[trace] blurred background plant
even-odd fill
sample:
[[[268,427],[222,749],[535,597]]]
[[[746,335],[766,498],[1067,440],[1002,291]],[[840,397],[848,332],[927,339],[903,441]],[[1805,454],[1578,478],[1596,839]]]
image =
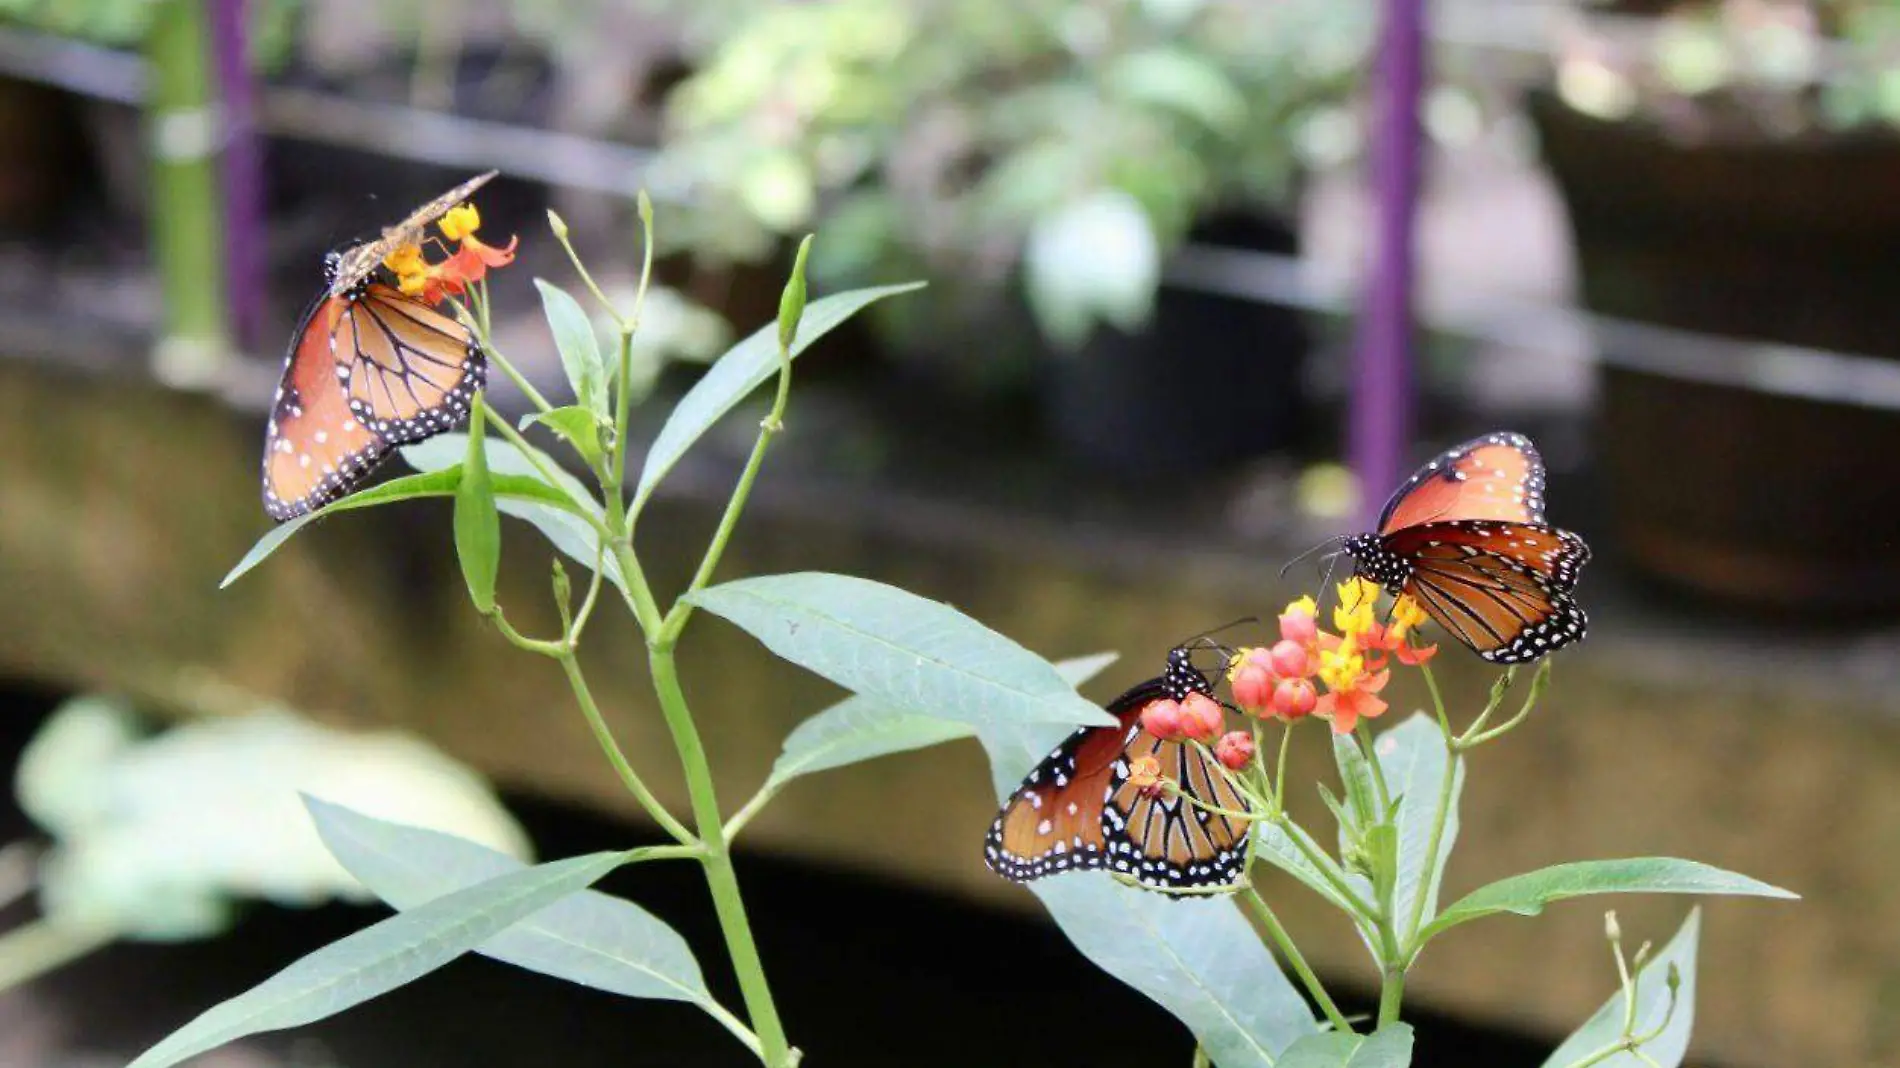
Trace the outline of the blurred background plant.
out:
[[[89,695],[72,698],[52,713],[25,749],[14,777],[18,803],[48,837],[47,845],[24,839],[0,850],[0,908],[37,891],[40,917],[0,934],[0,990],[25,982],[117,940],[174,941],[208,938],[229,930],[247,900],[306,907],[337,899],[367,903],[375,899],[326,852],[298,799],[303,793],[380,813],[386,819],[461,835],[524,861],[533,856],[526,836],[478,774],[419,739],[396,732],[350,733],[315,724],[281,707],[220,696],[214,717],[156,732],[138,711],[115,697]]]
[[[1891,0],[1581,0],[1556,42],[1556,86],[1566,104],[1601,119],[1647,121],[1689,139],[1752,134],[1781,137],[1900,124],[1900,74],[1893,63],[1900,54],[1900,5]]]
[[[1356,115],[1348,105],[1366,59],[1373,24],[1368,6],[1316,0],[1263,4],[1234,0],[1039,0],[1002,6],[975,0],[847,0],[828,4],[725,3],[719,19],[699,17],[710,32],[691,34],[697,69],[670,94],[658,174],[680,183],[693,210],[674,239],[700,256],[753,260],[773,253],[788,235],[818,224],[827,234],[812,268],[831,283],[922,273],[960,290],[883,315],[902,349],[924,349],[946,321],[1019,282],[1042,334],[1066,350],[1080,346],[1099,321],[1134,332],[1151,313],[1163,261],[1199,221],[1224,208],[1285,210],[1310,162],[1336,162],[1356,148]]]

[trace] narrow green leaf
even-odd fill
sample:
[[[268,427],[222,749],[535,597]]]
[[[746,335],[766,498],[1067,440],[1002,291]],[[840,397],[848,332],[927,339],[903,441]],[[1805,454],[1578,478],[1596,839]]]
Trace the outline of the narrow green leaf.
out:
[[[1528,916],[1539,914],[1548,903],[1586,895],[1614,893],[1650,893],[1748,896],[1793,899],[1799,895],[1745,876],[1694,861],[1671,858],[1647,857],[1565,863],[1510,877],[1484,886],[1451,905],[1426,929],[1430,936],[1477,918],[1504,913]]]
[[[600,415],[585,407],[576,405],[556,408],[550,411],[531,413],[520,420],[520,429],[538,423],[547,427],[570,444],[590,467],[599,463],[603,455],[602,434],[605,425]]]
[[[666,924],[630,901],[585,889],[542,910],[482,943],[477,950],[482,955],[582,985],[626,996],[710,1004],[711,996],[688,944]],[[376,819],[309,796],[304,801],[326,846],[342,866],[391,907],[409,911],[457,890],[527,867],[512,857],[459,837]]]
[[[782,350],[789,350],[796,336],[798,326],[805,309],[807,295],[806,284],[806,264],[813,238],[809,233],[800,243],[788,281],[782,292],[778,315],[778,335],[779,345]]]
[[[1107,725],[1115,722],[1105,711],[1077,695],[1047,661],[945,604],[865,579],[822,573],[796,573],[744,579],[704,589],[686,598],[692,603],[743,628],[779,656],[891,709],[979,726],[1036,722]]]
[[[1326,877],[1324,873],[1307,858],[1288,833],[1275,824],[1257,821],[1254,828],[1256,857],[1286,872],[1317,893],[1343,912],[1352,913],[1352,908],[1348,901]],[[1294,824],[1294,832],[1305,837],[1309,845],[1318,846],[1304,830]]]
[[[1305,1037],[1286,1050],[1277,1068],[1406,1068],[1411,1062],[1414,1038],[1411,1028],[1404,1023],[1392,1023],[1369,1035],[1329,1033]]]
[[[1342,823],[1340,829],[1342,850],[1348,842],[1363,835],[1365,831],[1382,819],[1373,775],[1355,736],[1334,734],[1332,738],[1336,763],[1341,779],[1348,819]]]
[[[1421,923],[1429,923],[1436,912],[1446,859],[1451,853],[1459,831],[1458,807],[1465,769],[1461,758],[1456,764],[1450,788],[1449,805],[1435,861],[1428,872],[1426,855],[1447,772],[1447,745],[1435,717],[1417,714],[1375,738],[1374,746],[1397,806],[1394,824],[1398,834],[1394,907],[1402,938],[1411,934],[1403,926],[1409,924],[1420,895],[1424,901]]]
[[[893,709],[861,696],[852,696],[805,720],[788,736],[768,781],[779,785],[799,776],[973,735],[971,725]],[[1081,684],[1115,659],[1111,653],[1059,661],[1053,667],[1073,687]]]
[[[595,568],[600,535],[593,527],[572,513],[533,502],[502,498],[496,503],[502,513],[530,523],[544,536],[555,549],[591,571]],[[624,590],[625,583],[616,557],[610,552],[599,556],[607,580]]]
[[[1647,1063],[1627,1052],[1618,1052],[1595,1064],[1592,1068],[1678,1068],[1685,1056],[1693,1027],[1700,909],[1693,909],[1678,934],[1638,972],[1634,1034],[1645,1035],[1661,1027],[1666,1017],[1669,1024],[1655,1038],[1641,1045],[1641,1053],[1649,1059]],[[1542,1068],[1565,1068],[1621,1039],[1626,1011],[1625,997],[1619,988],[1580,1029],[1572,1034],[1544,1063]],[[1672,964],[1681,978],[1673,1014],[1669,1012],[1670,996],[1666,979]]]
[[[462,474],[454,499],[453,520],[454,541],[464,580],[476,610],[486,615],[493,611],[500,550],[500,528],[484,443],[486,405],[478,400],[473,406]]]
[[[776,324],[760,328],[722,355],[677,405],[648,450],[631,508],[637,511],[688,450],[712,425],[776,372],[780,358]],[[899,285],[857,290],[825,297],[807,306],[801,319],[801,332],[789,348],[794,358],[856,312],[882,298],[919,289],[923,283]]]
[[[576,515],[601,516],[602,512],[599,502],[583,483],[565,470],[552,456],[530,444],[525,451],[512,441],[487,439],[485,448],[489,469],[496,475],[508,474],[542,480],[537,463],[549,473],[557,490],[566,497]],[[404,461],[419,471],[435,471],[460,466],[467,450],[467,435],[457,432],[444,434],[401,448],[400,453]]]
[[[620,864],[624,854],[612,852],[586,855],[527,868],[476,884],[389,918],[305,956],[247,992],[211,1008],[137,1058],[129,1068],[163,1068],[248,1035],[286,1029],[321,1020],[404,985],[440,967],[530,915],[592,884]]]
[[[321,509],[278,525],[262,536],[221,581],[220,588],[225,588],[264,561],[304,527],[331,514],[425,497],[454,496],[460,484],[462,475],[459,461],[446,468],[391,479],[341,499]],[[495,496],[531,507],[577,514],[579,510],[565,493],[550,488],[537,478],[493,473],[491,486]]]
[[[537,277],[534,282],[541,295],[543,308],[569,381],[580,407],[608,418],[607,376],[606,364],[593,324],[580,304],[564,290]]]

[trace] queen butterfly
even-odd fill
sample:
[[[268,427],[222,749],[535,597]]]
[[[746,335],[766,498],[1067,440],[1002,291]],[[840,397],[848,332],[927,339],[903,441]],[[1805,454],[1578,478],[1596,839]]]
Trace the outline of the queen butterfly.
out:
[[[1383,509],[1377,531],[1347,538],[1342,547],[1356,561],[1358,573],[1395,594],[1409,595],[1431,618],[1486,660],[1501,663],[1529,662],[1585,637],[1588,619],[1571,594],[1591,551],[1579,536],[1544,523],[1545,470],[1533,443],[1522,435],[1500,431],[1451,448],[1423,466],[1395,492]]]
[[[302,315],[288,347],[284,371],[272,405],[261,469],[266,514],[280,522],[314,510],[350,491],[396,447],[463,426],[473,395],[485,381],[486,361],[472,333],[457,320],[373,277],[384,259],[400,246],[419,242],[422,231],[495,175],[490,171],[429,202],[375,239],[325,257],[326,285]]]
[[[1171,650],[1164,673],[1135,686],[1105,706],[1119,725],[1079,728],[1032,770],[1003,806],[985,838],[985,858],[991,870],[1020,883],[1068,870],[1109,869],[1165,892],[1234,882],[1245,867],[1247,820],[1208,811],[1175,796],[1131,783],[1131,763],[1147,756],[1158,760],[1163,777],[1179,784],[1180,790],[1207,804],[1231,811],[1245,810],[1246,802],[1211,758],[1185,742],[1158,739],[1140,726],[1140,715],[1155,701],[1213,693],[1209,678],[1192,664],[1188,647]]]

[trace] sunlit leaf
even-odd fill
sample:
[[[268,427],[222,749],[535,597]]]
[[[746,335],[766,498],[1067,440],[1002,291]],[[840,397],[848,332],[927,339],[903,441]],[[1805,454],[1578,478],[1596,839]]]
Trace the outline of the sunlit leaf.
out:
[[[1411,1061],[1414,1036],[1410,1027],[1402,1023],[1393,1023],[1379,1029],[1371,1035],[1329,1033],[1305,1037],[1287,1050],[1279,1062],[1278,1068],[1407,1068]]]
[[[1565,863],[1510,877],[1484,886],[1451,905],[1427,929],[1432,935],[1477,918],[1505,913],[1529,916],[1539,914],[1548,903],[1586,895],[1620,893],[1647,893],[1750,896],[1791,899],[1799,895],[1740,874],[1693,861],[1673,858],[1647,857]]]
[[[710,1003],[711,996],[688,944],[663,922],[631,902],[586,889],[545,908],[481,944],[476,952],[537,972],[625,996]],[[444,895],[526,867],[520,861],[482,845],[447,834],[377,819],[308,796],[304,801],[326,846],[343,866],[385,902],[400,910],[414,909]]]
[[[533,282],[540,293],[545,315],[548,321],[569,382],[580,407],[603,416],[608,414],[607,375],[606,364],[593,323],[578,302],[564,290],[537,277]]]
[[[748,631],[776,654],[873,701],[896,710],[978,726],[1039,722],[1109,725],[1115,722],[1104,710],[1079,697],[1047,661],[947,605],[865,579],[822,573],[798,573],[743,579],[704,589],[686,599]]]
[[[458,560],[472,602],[478,612],[490,613],[495,607],[495,592],[500,556],[500,525],[483,443],[487,408],[479,401],[474,407],[461,477],[454,496],[453,531]]]
[[[920,714],[898,711],[861,696],[853,696],[807,719],[788,736],[769,779],[778,785],[806,774],[973,735],[976,729],[968,724]],[[1057,662],[1053,667],[1071,686],[1078,686],[1114,660],[1114,654],[1100,654]]]
[[[440,469],[394,478],[341,499],[323,508],[277,525],[261,537],[221,581],[220,588],[227,587],[269,557],[298,532],[319,519],[337,513],[419,498],[453,496],[461,482],[460,456],[452,464]],[[505,503],[512,500],[537,508],[551,508],[573,513],[580,511],[568,495],[549,487],[535,476],[491,473],[492,492]]]
[[[586,407],[575,405],[556,408],[546,412],[530,413],[521,420],[521,429],[537,423],[545,426],[571,445],[590,466],[598,463],[603,456],[602,441],[603,424],[601,416]]]
[[[700,437],[752,391],[777,372],[779,359],[778,324],[774,322],[757,330],[720,357],[674,409],[647,452],[632,507],[638,511],[656,487]],[[923,282],[850,291],[810,302],[800,319],[799,335],[790,348],[794,359],[824,335],[869,304],[886,297],[920,289]]]
[[[623,862],[623,853],[591,854],[522,869],[455,892],[389,918],[305,956],[247,992],[214,1006],[137,1058],[129,1068],[164,1068],[248,1035],[291,1028],[324,1019],[416,980],[480,945],[520,920],[592,884]]]

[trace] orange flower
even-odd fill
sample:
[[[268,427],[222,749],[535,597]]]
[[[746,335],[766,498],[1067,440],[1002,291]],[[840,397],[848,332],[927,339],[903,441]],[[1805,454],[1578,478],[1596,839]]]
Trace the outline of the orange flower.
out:
[[[1390,670],[1382,670],[1375,673],[1358,675],[1352,679],[1350,685],[1332,691],[1319,697],[1313,713],[1330,720],[1335,734],[1351,733],[1361,718],[1370,719],[1382,715],[1390,705],[1376,695],[1389,683]]]
[[[512,264],[519,238],[512,238],[504,249],[487,245],[473,235],[480,225],[479,214],[473,204],[465,204],[449,210],[437,224],[445,237],[459,246],[440,263],[429,264],[420,244],[401,245],[385,258],[384,265],[397,276],[398,286],[403,293],[431,304],[464,294],[470,285],[483,280],[487,270]]]

